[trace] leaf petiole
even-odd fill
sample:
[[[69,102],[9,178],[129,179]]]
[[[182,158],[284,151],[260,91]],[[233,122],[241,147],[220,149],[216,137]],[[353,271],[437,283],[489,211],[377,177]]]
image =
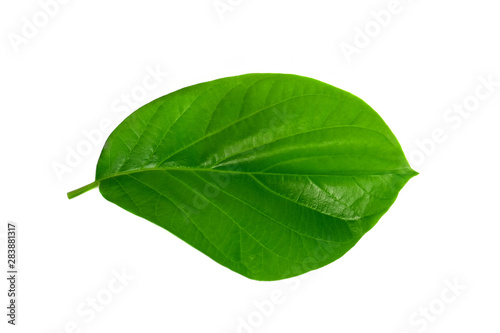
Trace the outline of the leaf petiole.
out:
[[[76,197],[86,192],[99,186],[100,182],[101,181],[96,181],[94,182],[67,193],[68,199],[71,199]]]

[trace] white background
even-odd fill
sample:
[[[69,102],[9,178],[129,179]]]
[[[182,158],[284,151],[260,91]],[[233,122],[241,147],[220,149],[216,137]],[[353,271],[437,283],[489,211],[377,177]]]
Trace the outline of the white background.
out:
[[[72,1],[59,5],[45,23],[40,3],[34,0],[2,1],[0,8],[1,50],[0,73],[1,146],[0,185],[1,270],[6,271],[5,231],[8,220],[17,222],[19,235],[18,326],[6,325],[7,283],[3,277],[0,284],[1,332],[218,332],[360,332],[500,332],[500,299],[498,191],[500,85],[474,106],[476,89],[487,94],[480,77],[500,82],[499,9],[492,0],[460,1],[403,0],[382,28],[371,13],[392,8],[389,0],[363,1],[222,0],[230,9],[221,14],[215,9],[213,0],[179,1],[152,0]],[[300,278],[274,282],[252,281],[220,266],[168,232],[109,203],[95,190],[70,201],[65,193],[92,181],[104,137],[89,147],[83,132],[98,130],[102,119],[109,119],[112,129],[136,108],[123,108],[122,94],[140,93],[142,82],[155,67],[168,74],[138,102],[138,106],[181,87],[221,77],[254,72],[293,73],[313,77],[356,94],[372,106],[390,126],[419,175],[408,183],[391,209],[359,243],[340,260]],[[68,150],[86,147],[88,154],[58,177],[53,167],[67,162]],[[133,278],[112,295],[107,286],[120,287],[113,275],[123,270]],[[447,110],[466,101],[475,109],[462,116]],[[86,303],[96,295],[107,302],[99,311],[91,310]],[[341,47],[357,47],[357,53],[346,57]],[[272,294],[282,294],[279,304],[269,305]],[[453,293],[448,286],[452,282],[466,287]],[[40,27],[30,35],[28,25],[34,21]],[[368,43],[358,32],[370,28]],[[267,310],[259,310],[255,302],[266,304]],[[418,313],[430,307],[429,318]],[[114,112],[120,104],[122,113]]]

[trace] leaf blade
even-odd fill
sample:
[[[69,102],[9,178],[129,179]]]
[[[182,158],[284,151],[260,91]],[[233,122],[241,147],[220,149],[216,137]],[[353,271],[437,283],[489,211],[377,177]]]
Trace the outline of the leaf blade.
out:
[[[407,181],[416,174],[409,166],[397,140],[377,113],[357,97],[319,81],[289,74],[248,74],[204,83],[182,89],[143,106],[119,125],[107,140],[97,166],[96,178],[101,194],[109,201],[168,230],[219,263],[249,278],[260,280],[274,280],[294,276],[323,266],[341,257],[367,232],[390,207]]]

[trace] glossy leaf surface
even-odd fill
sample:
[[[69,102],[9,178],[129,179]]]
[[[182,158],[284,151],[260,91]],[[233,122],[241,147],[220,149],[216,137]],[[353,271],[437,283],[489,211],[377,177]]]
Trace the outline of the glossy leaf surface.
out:
[[[378,114],[363,101],[349,93],[317,80],[289,74],[247,74],[194,85],[164,96],[140,108],[120,124],[108,138],[98,162],[95,182],[69,194],[71,198],[97,186],[107,200],[168,230],[219,263],[249,278],[260,280],[277,280],[301,274],[328,264],[342,256],[370,229],[389,208],[406,182],[416,174],[410,167],[396,138]]]

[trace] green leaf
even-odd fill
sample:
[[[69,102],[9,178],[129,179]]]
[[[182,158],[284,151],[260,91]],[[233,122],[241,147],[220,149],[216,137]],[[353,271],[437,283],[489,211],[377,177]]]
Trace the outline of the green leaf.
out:
[[[378,114],[363,101],[349,93],[317,80],[289,74],[247,74],[194,85],[164,96],[138,109],[116,128],[106,142],[98,162],[95,182],[67,194],[70,199],[98,185],[103,197],[117,205],[166,229],[222,265],[249,278],[259,280],[276,280],[295,276],[323,266],[341,257],[370,229],[389,208],[406,182],[417,173],[411,169],[396,138]]]

